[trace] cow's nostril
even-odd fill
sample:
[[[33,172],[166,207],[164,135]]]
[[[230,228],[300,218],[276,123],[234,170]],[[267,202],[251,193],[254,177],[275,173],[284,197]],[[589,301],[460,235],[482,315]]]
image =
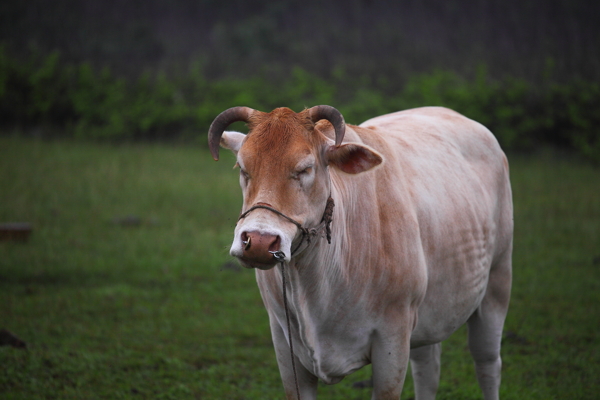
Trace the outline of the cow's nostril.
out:
[[[279,236],[276,236],[274,241],[269,245],[269,247],[268,251],[271,252],[276,252],[280,250],[280,246],[281,240]]]
[[[251,245],[251,237],[245,232],[243,232],[241,236],[241,238],[244,250],[245,251],[249,250]]]

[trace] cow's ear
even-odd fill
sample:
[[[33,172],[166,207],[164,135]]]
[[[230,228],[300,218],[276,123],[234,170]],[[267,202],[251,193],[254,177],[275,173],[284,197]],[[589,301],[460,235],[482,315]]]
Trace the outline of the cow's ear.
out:
[[[326,155],[328,164],[333,166],[348,174],[357,174],[371,169],[380,165],[383,161],[383,157],[375,150],[365,145],[354,143],[347,143],[339,146],[329,145],[326,151]]]
[[[224,131],[221,137],[220,142],[220,146],[227,149],[231,150],[236,155],[241,147],[244,139],[247,136],[239,132],[231,131]]]

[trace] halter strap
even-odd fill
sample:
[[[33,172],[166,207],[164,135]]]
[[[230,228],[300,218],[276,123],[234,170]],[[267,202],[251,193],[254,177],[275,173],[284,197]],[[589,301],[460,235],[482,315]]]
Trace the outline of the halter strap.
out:
[[[313,228],[307,228],[295,220],[272,207],[264,204],[258,204],[250,208],[241,214],[237,221],[244,218],[252,211],[259,209],[266,209],[282,217],[296,226],[302,234],[302,238],[290,256],[293,256],[299,249],[305,240],[310,244],[311,237],[320,235],[324,229],[328,243],[331,244],[331,225],[333,213],[333,209],[335,205],[333,198],[329,195],[326,205],[320,224]]]
[[[238,219],[238,220],[244,218],[252,211],[256,209],[266,209],[286,219],[290,222],[297,226],[303,233],[304,234],[308,234],[308,229],[304,228],[300,223],[284,214],[281,212],[270,206],[265,205],[261,204],[259,204],[252,207],[243,213],[242,213]]]

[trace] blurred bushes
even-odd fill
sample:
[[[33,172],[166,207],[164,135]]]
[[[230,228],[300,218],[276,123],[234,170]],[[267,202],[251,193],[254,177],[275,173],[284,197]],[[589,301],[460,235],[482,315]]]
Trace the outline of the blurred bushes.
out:
[[[469,80],[453,72],[440,70],[412,77],[397,93],[390,93],[388,83],[384,80],[351,76],[339,68],[326,80],[297,67],[285,74],[274,76],[266,73],[249,78],[207,80],[201,64],[195,64],[186,72],[171,76],[145,73],[136,79],[128,80],[117,77],[107,68],[97,72],[88,64],[70,65],[62,63],[58,52],[44,57],[34,55],[26,62],[15,61],[0,47],[0,120],[5,130],[14,127],[23,130],[40,127],[68,136],[90,139],[139,139],[178,138],[191,139],[203,136],[215,116],[225,109],[238,104],[266,111],[282,105],[297,110],[317,104],[330,104],[336,106],[350,123],[356,123],[381,114],[418,106],[437,105],[452,108],[487,126],[506,149],[530,149],[539,144],[551,144],[571,148],[600,163],[600,87],[598,83],[574,79],[566,83],[548,83],[541,87],[519,79],[492,80],[484,67],[480,67],[475,77]]]

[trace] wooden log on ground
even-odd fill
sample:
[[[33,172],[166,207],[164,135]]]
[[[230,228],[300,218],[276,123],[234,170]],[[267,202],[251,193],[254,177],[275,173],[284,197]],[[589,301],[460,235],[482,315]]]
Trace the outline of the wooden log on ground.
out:
[[[32,231],[32,226],[30,223],[22,222],[15,223],[0,223],[0,241],[17,241],[26,242],[29,238]]]

